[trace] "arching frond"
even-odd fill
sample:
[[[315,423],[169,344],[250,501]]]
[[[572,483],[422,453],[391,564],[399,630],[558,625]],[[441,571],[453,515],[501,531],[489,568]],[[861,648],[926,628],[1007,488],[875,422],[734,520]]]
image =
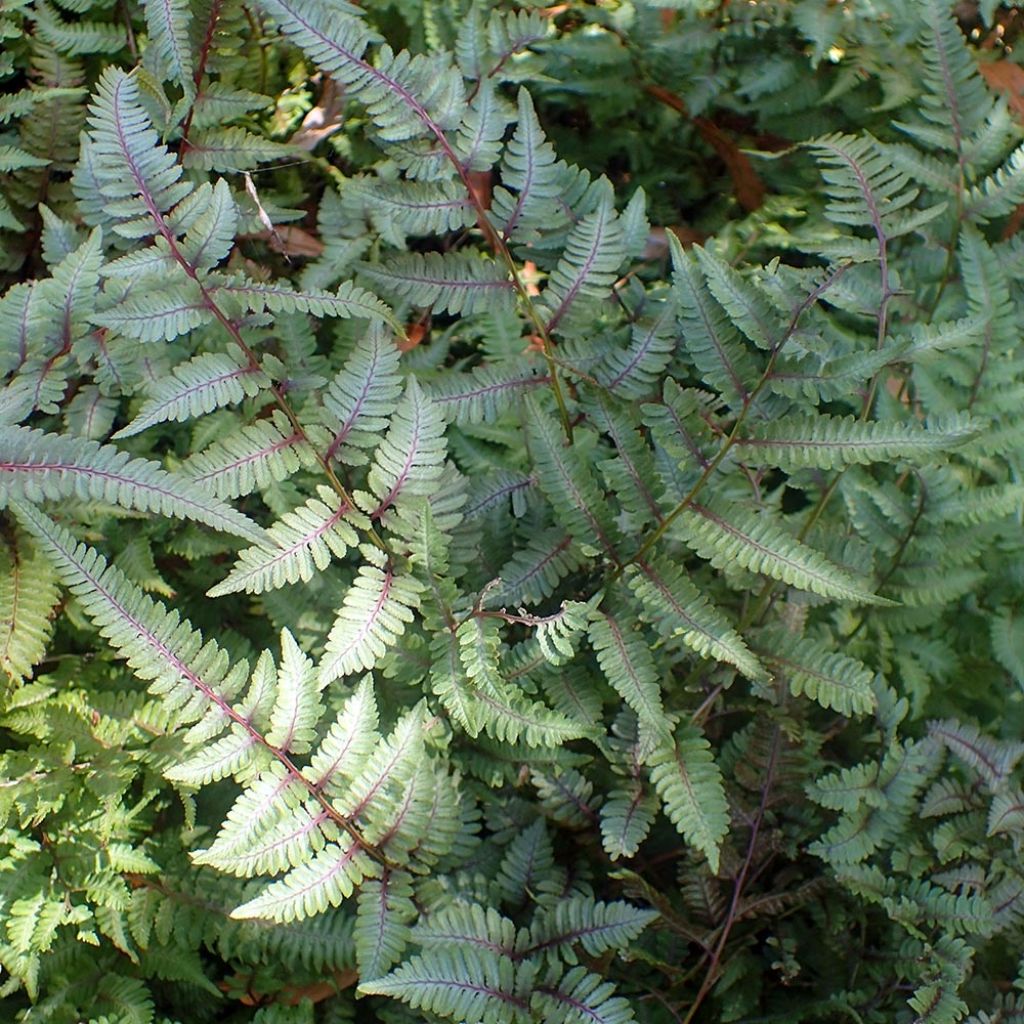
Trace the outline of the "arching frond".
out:
[[[311,452],[304,438],[281,413],[275,411],[271,418],[260,420],[212,444],[204,451],[194,454],[183,464],[182,475],[221,497],[234,498],[283,479],[297,470],[304,458],[311,461]]]
[[[610,509],[600,493],[592,472],[583,457],[584,446],[579,442],[574,448],[566,448],[556,426],[539,406],[528,400],[526,405],[528,443],[539,486],[553,506],[562,510],[563,521],[574,538],[614,557],[618,538]],[[576,437],[582,442],[582,434],[577,432]]]
[[[90,108],[88,147],[76,172],[74,184],[79,195],[88,196],[97,188],[102,198],[101,220],[93,219],[93,223],[107,222],[134,232],[131,222],[142,219],[148,225],[142,233],[152,233],[153,221],[187,196],[193,189],[192,183],[182,179],[182,170],[159,137],[142,106],[137,78],[111,66],[105,71],[98,84],[95,99]]]
[[[655,661],[643,633],[624,624],[622,618],[600,613],[591,624],[589,638],[606,679],[627,704],[635,711],[643,729],[648,730],[652,736],[664,738],[668,730]]]
[[[886,603],[873,594],[868,581],[858,579],[788,533],[767,515],[747,512],[734,504],[713,499],[705,505],[692,503],[672,525],[671,535],[681,540],[718,568],[733,565],[777,579],[792,586],[838,600],[873,603]]]
[[[630,586],[642,606],[644,617],[666,638],[678,637],[690,647],[703,656],[732,664],[751,679],[765,679],[766,672],[741,638],[728,623],[722,612],[715,608],[688,578],[682,569],[662,558],[656,568],[648,564],[642,564],[630,570],[629,578]]]
[[[441,311],[468,316],[478,312],[508,310],[514,301],[514,289],[506,269],[497,263],[470,252],[409,254],[392,257],[385,263],[365,265],[362,269],[365,276],[385,293],[421,307],[434,307]]]
[[[264,532],[246,517],[202,487],[197,486],[187,478],[168,473],[155,462],[133,458],[111,445],[101,445],[93,441],[48,434],[31,428],[0,426],[0,494],[6,503],[19,499],[38,501],[74,497],[194,521],[258,542],[264,538]]]
[[[336,620],[329,634],[324,656],[319,669],[321,682],[325,685],[335,679],[354,672],[372,669],[405,630],[405,626],[413,620],[413,609],[418,603],[421,586],[412,576],[400,573],[373,549],[363,549],[370,562],[361,566],[355,580],[345,595]]]
[[[233,353],[203,353],[175,368],[170,376],[154,383],[146,400],[132,421],[114,435],[115,439],[132,436],[160,423],[171,421],[183,422],[255,395],[270,382],[258,367],[251,366],[245,358]]]
[[[56,576],[47,558],[32,551],[22,535],[0,541],[0,669],[11,682],[19,683],[30,677],[34,668],[44,656],[52,631],[52,618],[59,596]]]
[[[950,450],[965,444],[976,435],[978,428],[967,416],[962,415],[939,421],[923,427],[917,423],[892,421],[864,423],[852,417],[837,417],[820,414],[811,417],[784,418],[758,426],[752,435],[738,439],[736,445],[740,459],[755,465],[771,464],[786,468],[805,468],[832,469],[844,466],[896,459],[914,462],[926,461],[937,453]]]
[[[187,97],[191,97],[195,90],[194,69],[189,32],[193,14],[187,0],[147,0],[144,6],[149,37],[147,56],[152,56],[158,71],[163,77],[172,79],[180,86]]]
[[[395,342],[378,326],[373,327],[357,342],[341,370],[329,384],[323,395],[323,421],[334,432],[327,455],[357,466],[366,460],[362,449],[375,447],[388,423],[388,418],[401,389],[398,371],[399,353]]]

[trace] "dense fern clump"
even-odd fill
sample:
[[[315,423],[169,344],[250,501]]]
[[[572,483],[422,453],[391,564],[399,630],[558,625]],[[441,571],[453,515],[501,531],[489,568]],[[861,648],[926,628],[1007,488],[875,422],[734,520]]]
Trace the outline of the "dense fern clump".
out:
[[[14,0],[0,6],[0,373],[0,1017],[37,1024],[339,1024],[350,1019],[468,1024],[687,1024],[737,1021],[988,1024],[1024,1016],[1024,245],[1024,117],[1018,4],[824,0],[533,2],[402,0]]]

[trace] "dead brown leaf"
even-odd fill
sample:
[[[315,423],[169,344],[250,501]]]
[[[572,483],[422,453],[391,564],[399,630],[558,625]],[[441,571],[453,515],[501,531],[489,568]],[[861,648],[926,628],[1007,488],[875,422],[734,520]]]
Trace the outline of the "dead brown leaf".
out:
[[[327,75],[323,75],[322,86],[317,105],[307,112],[300,127],[288,140],[290,144],[307,151],[314,149],[321,141],[340,129],[342,125],[343,94],[334,79]]]
[[[979,70],[989,86],[1004,95],[1011,109],[1020,120],[1024,120],[1024,68],[1009,60],[990,61],[979,63]]]

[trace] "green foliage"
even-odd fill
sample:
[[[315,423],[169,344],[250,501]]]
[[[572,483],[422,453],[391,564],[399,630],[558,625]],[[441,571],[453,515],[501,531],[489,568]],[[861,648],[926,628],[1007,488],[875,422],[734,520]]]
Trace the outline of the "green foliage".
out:
[[[1024,603],[1022,359],[1024,150],[1015,83],[1021,29],[1010,5],[939,0],[567,3],[545,8],[496,0],[257,0],[17,0],[0,7],[0,730],[0,1009],[4,1020],[58,1024],[332,1024],[343,1021],[587,1024],[760,1021],[990,1023],[1019,1017],[1024,976]]]

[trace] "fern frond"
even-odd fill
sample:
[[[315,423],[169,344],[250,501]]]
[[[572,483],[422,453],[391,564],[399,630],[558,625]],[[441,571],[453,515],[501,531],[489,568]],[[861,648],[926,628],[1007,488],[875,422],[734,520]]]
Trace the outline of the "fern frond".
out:
[[[969,217],[976,222],[983,222],[1010,214],[1024,199],[1024,146],[1020,146],[991,174],[974,184],[968,189],[965,200],[965,206]]]
[[[600,818],[602,846],[612,860],[627,859],[634,856],[649,833],[654,821],[657,810],[656,802],[645,790],[638,778],[631,783],[613,787],[600,810]]]
[[[708,741],[695,726],[687,724],[678,730],[674,740],[657,748],[650,760],[650,774],[651,780],[663,802],[668,817],[688,842],[705,855],[713,874],[718,871],[721,844],[729,829],[729,810],[718,766],[714,760]]]
[[[357,342],[341,370],[328,385],[323,397],[323,421],[334,433],[326,455],[357,466],[367,460],[362,450],[376,446],[393,410],[401,390],[398,347],[380,326],[374,325]]]
[[[284,479],[299,468],[304,458],[311,461],[312,454],[302,435],[294,429],[282,413],[275,411],[274,415],[245,427],[188,458],[183,464],[180,478],[191,480],[220,497],[235,498]]]
[[[468,374],[450,373],[445,380],[431,385],[429,391],[432,400],[440,406],[448,418],[459,424],[493,422],[512,407],[521,396],[549,383],[550,378],[529,368],[499,369],[480,366]]]
[[[451,313],[466,316],[481,312],[501,312],[511,310],[515,295],[514,288],[506,269],[497,263],[470,252],[446,253],[407,253],[389,258],[385,263],[363,265],[362,273],[385,292],[419,307],[433,307]]]
[[[473,947],[516,958],[525,946],[528,935],[518,929],[513,921],[499,913],[494,907],[467,902],[449,904],[420,918],[413,931],[413,939],[424,949],[442,948]]]
[[[570,964],[577,962],[571,947],[579,944],[588,956],[597,957],[611,950],[624,950],[659,916],[656,911],[643,909],[622,901],[609,902],[596,901],[591,897],[578,895],[559,902],[535,919],[531,932],[531,953],[542,951],[549,954],[556,953]]]
[[[498,160],[510,115],[505,102],[499,97],[492,81],[484,80],[480,85],[457,131],[453,146],[457,157],[468,171],[490,171]]]
[[[277,690],[266,736],[266,742],[279,750],[301,755],[310,749],[316,736],[316,726],[323,712],[312,661],[305,656],[288,630],[283,630],[281,637],[281,663],[277,680]]]
[[[892,165],[878,141],[868,134],[854,136],[837,133],[807,143],[820,165],[828,199],[825,212],[828,219],[839,225],[872,228],[877,245],[865,247],[862,239],[846,237],[828,247],[832,256],[854,260],[874,259],[884,252],[887,241],[914,229],[922,222],[940,214],[945,204],[902,217],[897,216],[914,203],[919,193],[906,173]]]
[[[255,542],[262,542],[264,531],[239,512],[190,480],[164,471],[157,463],[142,459],[135,459],[111,445],[101,445],[94,441],[49,434],[32,428],[0,426],[0,499],[7,503],[20,498],[34,502],[70,497],[109,504],[170,517],[193,520]]]
[[[154,57],[158,72],[162,77],[172,79],[181,87],[186,98],[191,99],[195,91],[193,62],[191,49],[190,32],[192,13],[188,0],[146,0],[144,6],[149,40],[146,55]]]
[[[541,230],[565,218],[559,207],[559,201],[565,189],[565,167],[556,158],[552,145],[547,141],[537,118],[531,97],[526,89],[520,89],[518,95],[518,119],[516,129],[505,148],[501,166],[501,186],[493,191],[492,212],[505,239],[517,242],[529,241]]]
[[[682,569],[666,559],[659,559],[658,569],[646,563],[628,569],[630,586],[642,606],[644,617],[665,637],[678,637],[700,655],[732,664],[751,680],[767,679],[767,673],[720,611],[714,607],[689,579]]]
[[[535,604],[550,596],[563,578],[581,566],[583,561],[571,538],[560,529],[554,528],[535,535],[502,566],[498,573],[498,584],[487,591],[487,603],[491,606],[510,604],[514,607]]]
[[[235,909],[231,916],[237,919],[258,918],[281,922],[290,922],[325,911],[328,907],[337,906],[354,892],[357,885],[365,878],[373,873],[373,863],[350,838],[327,844],[309,860],[294,868],[277,881],[270,884],[258,896]]]
[[[730,265],[707,249],[697,246],[693,249],[709,290],[732,322],[747,339],[763,350],[770,351],[780,344],[785,336],[786,325],[754,282],[745,278]]]
[[[182,155],[182,163],[186,168],[227,173],[237,173],[255,168],[263,163],[295,156],[296,150],[291,146],[262,137],[240,126],[196,130],[190,135],[187,147]]]
[[[409,923],[417,917],[410,877],[404,872],[385,871],[380,879],[368,881],[358,893],[354,935],[357,961],[361,978],[371,981],[385,974],[402,956],[410,935]]]
[[[604,676],[629,707],[635,711],[642,728],[652,736],[664,738],[669,728],[662,703],[660,682],[653,655],[641,631],[625,626],[620,619],[601,612],[590,626],[589,638]]]
[[[66,255],[53,269],[51,278],[42,281],[36,286],[41,303],[37,313],[47,321],[42,333],[48,349],[47,354],[73,349],[77,355],[79,341],[89,332],[88,322],[95,308],[102,255],[102,231],[98,228],[92,231],[86,241]],[[40,329],[33,324],[34,331]]]
[[[244,356],[233,351],[229,353],[204,353],[174,368],[169,377],[157,380],[149,390],[149,395],[131,422],[112,436],[116,439],[132,436],[157,424],[170,421],[184,422],[225,406],[239,403],[247,397],[253,397],[269,384],[269,378],[257,367],[250,365]]]
[[[1020,685],[1024,687],[1024,629],[1019,612],[1015,614],[1011,609],[1003,609],[991,619],[990,633],[993,652],[1000,663]]]
[[[1011,351],[1016,343],[1016,308],[1011,296],[1009,281],[1005,268],[996,252],[976,227],[966,224],[960,234],[958,250],[963,281],[967,294],[969,314],[983,322],[981,362],[974,387],[981,383],[981,374],[993,353]]]
[[[777,676],[786,680],[793,695],[798,696],[805,694],[825,707],[846,715],[870,713],[877,705],[873,687],[874,673],[862,663],[844,654],[831,650],[823,644],[808,638],[795,640],[783,633],[773,634],[770,640],[759,653],[766,663],[774,668]]]
[[[262,593],[301,581],[307,582],[330,564],[332,555],[340,558],[358,544],[358,536],[346,518],[352,513],[333,489],[321,485],[318,489],[319,497],[310,499],[267,529],[267,542],[243,550],[231,572],[224,580],[208,591],[208,596],[217,597],[242,591],[252,594]]]
[[[65,22],[45,0],[40,0],[34,5],[35,29],[39,37],[59,52],[70,57],[98,54],[114,54],[126,45],[125,31],[121,26],[104,22],[90,21]]]
[[[863,804],[875,807],[884,806],[886,799],[884,794],[878,787],[879,764],[873,762],[869,762],[834,772],[817,779],[807,787],[808,796],[821,806],[849,814],[855,811]]]
[[[397,246],[404,247],[406,235],[419,236],[445,233],[472,226],[476,219],[476,213],[461,184],[453,181],[423,182],[402,181],[398,182],[361,181],[357,179],[349,185],[349,193],[360,199],[365,205],[384,238]]]
[[[533,972],[529,964],[516,965],[509,957],[483,953],[469,948],[456,949],[436,949],[410,958],[389,975],[374,981],[362,982],[359,987],[361,993],[369,995],[388,995],[400,1000],[411,1007],[467,1024],[521,1024],[529,1020],[527,997]]]
[[[564,320],[576,318],[577,302],[582,299],[597,301],[607,298],[627,255],[625,237],[621,223],[614,210],[610,187],[603,190],[596,209],[579,220],[569,232],[562,256],[551,273],[539,305],[547,320],[548,333],[557,331]]]
[[[342,790],[336,779],[332,787],[339,795],[335,802],[341,812],[352,821],[365,816],[371,828],[379,832],[378,839],[400,839],[397,827],[388,815],[387,797],[394,796],[401,798],[410,791],[412,778],[424,775],[424,707],[422,703],[415,706],[401,716],[389,735],[377,743],[369,757],[357,766],[350,784]],[[383,808],[385,821],[381,821]]]
[[[640,419],[632,408],[602,393],[597,393],[588,411],[594,426],[611,440],[615,449],[615,456],[599,461],[598,465],[608,488],[616,495],[620,508],[620,521],[624,532],[640,534],[652,522],[660,525],[663,519],[656,482],[655,460],[646,439],[640,432]]]
[[[569,741],[593,734],[593,730],[585,724],[572,720],[560,712],[549,708],[539,701],[532,701],[509,692],[508,687],[503,687],[493,695],[485,691],[474,695],[474,700],[483,707],[484,729],[487,734],[506,744],[524,743],[528,748],[559,748]]]
[[[618,538],[610,508],[601,494],[585,456],[595,439],[581,431],[576,434],[576,442],[571,448],[565,446],[563,437],[552,420],[529,398],[526,402],[526,424],[528,443],[539,486],[560,516],[574,538],[591,546],[594,551],[603,551],[615,558]]]
[[[225,179],[219,179],[212,188],[205,182],[181,205],[189,204],[190,210],[187,220],[180,218],[180,207],[173,212],[172,221],[177,230],[185,229],[185,235],[180,244],[181,255],[190,266],[198,270],[212,269],[229,255],[234,246],[238,220],[238,210]]]
[[[431,686],[451,715],[470,736],[476,737],[483,731],[502,742],[513,743],[522,741],[529,747],[554,747],[587,734],[588,728],[541,703],[526,698],[504,681],[499,663],[500,638],[495,621],[474,617],[459,625],[453,642],[447,637],[438,637],[433,646],[434,661],[431,672]]]
[[[743,461],[755,465],[771,465],[786,469],[812,468],[830,470],[849,465],[895,460],[922,462],[965,444],[977,435],[980,426],[965,415],[959,414],[923,427],[916,423],[894,421],[862,422],[853,417],[836,417],[825,414],[785,417],[758,426],[752,436],[737,438],[736,449]]]
[[[230,671],[228,655],[211,641],[205,643],[191,625],[147,596],[95,550],[76,541],[69,533],[31,505],[17,504],[12,507],[22,525],[33,536],[41,553],[50,560],[61,580],[80,599],[85,610],[107,640],[140,679],[150,682],[150,691],[161,696],[181,719],[195,721],[213,703],[223,707],[222,693],[230,693],[242,682],[237,668],[247,671],[244,663]]]
[[[633,325],[630,344],[624,349],[609,351],[593,375],[599,384],[617,397],[627,401],[634,401],[648,396],[670,363],[679,343],[675,325],[677,310],[676,301],[672,298],[661,303],[656,313],[648,315]]]
[[[699,466],[706,469],[713,454],[713,438],[707,422],[712,398],[704,392],[693,389],[683,389],[670,377],[664,381],[661,403],[641,405],[641,420],[648,427],[655,442],[673,462],[683,469]]]
[[[443,471],[446,452],[445,423],[440,411],[423,392],[414,378],[409,378],[405,391],[394,412],[387,432],[377,448],[367,479],[372,496],[360,491],[355,497],[374,518],[379,518],[389,509],[415,499],[428,497],[435,491]]]
[[[959,160],[963,161],[966,147],[974,133],[982,126],[993,104],[993,99],[986,88],[958,24],[947,7],[929,1],[923,4],[922,32],[920,52],[923,61],[926,90],[920,98],[920,111],[929,123],[942,129],[946,148],[956,153]],[[900,124],[904,130],[916,134],[912,125]],[[935,136],[920,134],[929,142]]]
[[[52,617],[59,598],[56,575],[45,556],[32,551],[21,534],[12,537],[0,536],[0,669],[9,680],[19,683],[30,677],[33,669],[44,656],[52,631]]]
[[[373,36],[360,20],[334,8],[298,5],[288,0],[261,0],[261,5],[281,27],[285,35],[307,52],[314,62],[341,83],[352,98],[367,108],[382,141],[397,143],[426,135],[451,148],[444,132],[458,126],[465,102],[462,78],[446,58],[396,54],[387,46],[382,47],[372,64],[363,55]],[[392,157],[397,156],[397,146],[392,149]]]
[[[141,103],[137,78],[111,66],[105,70],[96,87],[96,97],[90,107],[88,146],[84,151],[73,181],[77,196],[91,199],[97,189],[101,197],[102,217],[117,227],[142,218],[152,228],[153,221],[187,196],[193,189],[192,183],[182,180],[182,169],[160,140]]]
[[[93,317],[96,323],[131,339],[145,343],[170,342],[204,324],[213,322],[214,316],[197,283],[187,280],[175,282],[163,283],[152,289],[148,288],[134,294],[130,291],[125,298]]]
[[[361,566],[355,580],[346,593],[336,620],[331,629],[319,671],[322,685],[353,672],[372,669],[405,630],[405,625],[413,621],[413,610],[418,604],[421,585],[411,576],[398,573],[376,549],[363,549],[370,563]]]
[[[326,734],[305,772],[307,778],[319,789],[336,796],[344,794],[370,756],[378,739],[378,709],[370,677],[365,676],[346,700],[341,712]]]
[[[747,511],[734,503],[713,499],[705,505],[693,503],[673,522],[670,535],[686,544],[717,568],[736,566],[774,578],[791,586],[837,600],[883,605],[886,601],[873,594],[868,581],[857,579],[793,536],[767,515]]]
[[[707,292],[703,274],[695,256],[687,253],[674,233],[669,230],[667,234],[673,263],[673,291],[678,307],[678,317],[685,350],[705,380],[717,390],[731,406],[739,408],[747,401],[759,375],[751,355],[729,317]]]
[[[267,284],[241,279],[218,285],[210,290],[213,298],[233,300],[250,312],[307,313],[321,317],[344,318],[360,318],[372,321],[383,321],[397,328],[397,323],[389,307],[373,294],[349,281],[343,282],[335,292],[310,289],[300,291],[280,284]]]
[[[15,146],[7,145],[0,145],[0,173],[7,173],[29,167],[40,167],[47,166],[49,162]]]
[[[1016,741],[999,741],[985,736],[973,725],[949,720],[929,722],[929,734],[981,777],[992,793],[1001,789],[1014,768],[1024,755],[1024,743]]]
[[[628,1024],[635,1019],[631,1006],[625,998],[615,995],[615,985],[596,974],[589,973],[585,967],[579,966],[570,968],[556,985],[539,987],[534,990],[530,1006],[545,1024]]]

